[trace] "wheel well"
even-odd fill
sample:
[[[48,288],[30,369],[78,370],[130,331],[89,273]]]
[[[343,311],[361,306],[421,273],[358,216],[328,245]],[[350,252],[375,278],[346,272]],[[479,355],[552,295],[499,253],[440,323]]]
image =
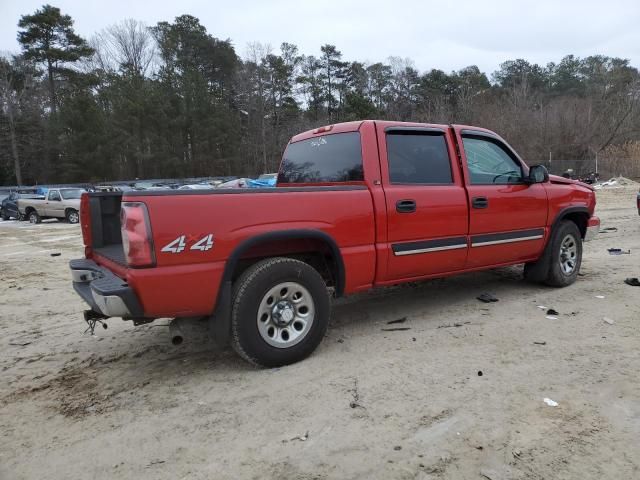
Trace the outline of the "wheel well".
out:
[[[33,207],[27,207],[25,210],[25,215],[28,216],[31,212],[35,212],[37,213],[36,209]]]
[[[74,208],[72,207],[67,207],[65,210],[65,215],[68,215],[69,212],[74,211],[78,211]]]
[[[574,222],[578,227],[580,231],[582,238],[585,237],[589,216],[587,212],[570,212],[563,216],[560,220],[568,220]]]
[[[284,257],[293,258],[305,262],[318,271],[328,286],[336,288],[336,296],[341,296],[343,289],[343,269],[342,260],[336,246],[331,244],[327,239],[315,237],[271,238],[267,237],[262,240],[252,242],[248,248],[244,248],[238,256],[230,261],[235,260],[230,273],[225,272],[225,276],[230,275],[229,279],[233,282],[249,267],[261,260],[273,257]]]

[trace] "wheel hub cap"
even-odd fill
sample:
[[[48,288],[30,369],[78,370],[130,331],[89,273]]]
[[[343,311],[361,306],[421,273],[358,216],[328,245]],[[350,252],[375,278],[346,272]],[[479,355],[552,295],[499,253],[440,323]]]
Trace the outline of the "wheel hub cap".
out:
[[[570,275],[575,271],[577,260],[577,241],[571,234],[564,237],[561,243],[559,259],[560,266],[564,274]]]
[[[275,306],[272,311],[272,315],[274,322],[277,325],[283,327],[289,325],[293,319],[295,315],[293,306],[290,302],[286,301],[280,301]]]
[[[309,332],[313,323],[315,315],[315,304],[310,292],[302,285],[296,282],[283,282],[274,286],[267,291],[260,302],[257,313],[257,326],[262,339],[268,344],[277,348],[289,348],[303,340]]]

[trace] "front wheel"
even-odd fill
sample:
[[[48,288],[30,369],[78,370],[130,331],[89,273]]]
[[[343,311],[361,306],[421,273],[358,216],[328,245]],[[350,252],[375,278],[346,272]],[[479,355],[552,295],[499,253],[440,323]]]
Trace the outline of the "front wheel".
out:
[[[326,331],[330,314],[330,299],[324,280],[316,270],[306,263],[290,258],[271,258],[259,262],[248,268],[235,283],[231,315],[231,336],[233,349],[249,362],[265,367],[275,367],[294,363],[303,359],[310,355],[320,343]]]
[[[545,252],[543,256],[548,261],[548,265],[545,264],[545,260],[541,260],[539,265],[533,264],[527,264],[525,267],[525,276],[529,276],[538,281],[537,275],[540,275],[539,280],[550,286],[557,287],[565,287],[575,282],[581,265],[582,253],[582,237],[578,226],[572,221],[564,220],[553,231]],[[545,266],[545,271],[539,271],[541,266]]]
[[[78,211],[71,209],[66,212],[66,218],[69,223],[73,224],[77,224],[79,221],[79,216]]]

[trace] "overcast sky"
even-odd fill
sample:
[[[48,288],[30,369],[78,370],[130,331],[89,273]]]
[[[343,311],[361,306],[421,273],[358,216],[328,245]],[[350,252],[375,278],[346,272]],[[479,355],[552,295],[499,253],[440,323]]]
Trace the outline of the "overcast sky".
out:
[[[74,19],[77,33],[89,39],[97,31],[126,18],[133,18],[152,25],[159,21],[170,21],[181,13],[196,16],[212,35],[222,39],[230,38],[240,56],[245,57],[247,42],[269,43],[275,49],[284,41],[298,45],[301,53],[319,55],[319,47],[327,42],[336,45],[345,60],[383,61],[390,55],[411,58],[420,71],[436,68],[448,71],[475,64],[490,75],[506,59],[522,58],[544,65],[551,60],[557,62],[565,55],[571,53],[580,56],[599,54],[629,58],[633,66],[640,67],[640,0],[577,1],[559,0],[531,0],[524,2],[513,0],[399,1],[259,0],[157,0],[150,2],[131,0],[106,0],[101,2],[82,0],[50,0]],[[0,51],[19,51],[16,37],[18,17],[40,8],[44,2],[28,0],[0,0]]]

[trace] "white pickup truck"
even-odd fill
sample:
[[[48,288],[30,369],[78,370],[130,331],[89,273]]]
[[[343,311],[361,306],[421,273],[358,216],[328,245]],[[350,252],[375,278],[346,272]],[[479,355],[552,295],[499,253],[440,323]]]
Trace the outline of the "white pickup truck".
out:
[[[70,223],[79,223],[80,197],[86,190],[79,188],[54,188],[48,190],[45,196],[37,198],[30,198],[18,199],[18,209],[21,214],[32,223],[40,223],[42,219],[51,218],[65,219]]]

